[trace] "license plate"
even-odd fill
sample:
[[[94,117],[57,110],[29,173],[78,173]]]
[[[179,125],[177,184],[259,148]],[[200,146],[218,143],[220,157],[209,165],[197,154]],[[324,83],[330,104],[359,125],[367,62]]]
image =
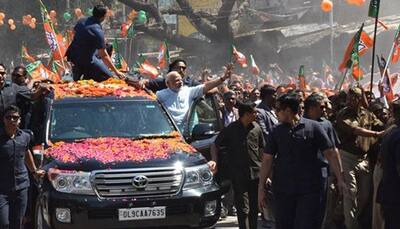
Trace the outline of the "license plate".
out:
[[[150,207],[136,208],[132,208],[118,209],[119,215],[119,220],[122,221],[134,220],[153,219],[161,219],[166,218],[166,207],[164,206],[160,206],[156,207]]]

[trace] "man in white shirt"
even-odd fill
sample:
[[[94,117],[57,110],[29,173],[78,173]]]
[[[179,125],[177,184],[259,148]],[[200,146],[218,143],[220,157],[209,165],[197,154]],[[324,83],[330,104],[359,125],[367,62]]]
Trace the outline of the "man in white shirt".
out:
[[[218,78],[204,83],[200,85],[193,87],[184,86],[183,83],[181,74],[176,71],[172,71],[166,75],[166,83],[168,88],[161,90],[156,93],[158,99],[169,112],[174,119],[177,125],[181,126],[184,119],[191,105],[195,99],[202,96],[209,91],[222,83],[231,76],[232,65],[228,65],[225,72],[224,76]]]

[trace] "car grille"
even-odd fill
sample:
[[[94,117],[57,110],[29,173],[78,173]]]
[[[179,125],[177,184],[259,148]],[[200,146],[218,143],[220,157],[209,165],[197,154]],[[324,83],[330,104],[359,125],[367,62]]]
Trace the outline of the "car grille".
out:
[[[95,171],[92,180],[96,191],[99,196],[104,198],[121,197],[131,197],[135,198],[156,197],[172,196],[177,194],[180,190],[183,183],[183,171],[172,168],[145,168],[143,169],[115,170]],[[133,182],[135,177],[144,177],[147,179],[147,185],[144,187],[135,187]]]

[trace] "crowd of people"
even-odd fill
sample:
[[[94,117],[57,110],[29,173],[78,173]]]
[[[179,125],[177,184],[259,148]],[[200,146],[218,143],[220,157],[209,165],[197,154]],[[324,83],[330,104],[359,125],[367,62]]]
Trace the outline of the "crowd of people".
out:
[[[220,80],[222,84],[215,92],[220,99],[220,108],[221,119],[225,127],[220,133],[211,149],[210,169],[217,174],[224,171],[232,182],[233,200],[240,228],[257,228],[258,211],[263,213],[266,228],[273,225],[277,228],[375,228],[400,228],[398,198],[394,193],[400,192],[399,148],[400,142],[396,141],[399,129],[400,100],[395,100],[386,107],[383,98],[376,98],[359,86],[354,86],[335,94],[289,89],[282,91],[267,83],[245,89],[242,80],[232,79],[232,70],[228,70]],[[180,113],[182,118],[188,111],[188,106],[182,106],[182,91],[200,86],[192,87],[182,79],[187,76],[184,70],[178,79],[180,86],[171,88],[168,83],[169,75],[178,73],[167,73],[168,90],[175,92],[169,95],[175,104],[163,103],[167,110],[175,113],[177,107],[181,107]],[[225,147],[227,160],[223,167],[219,167],[220,147]],[[177,60],[171,64],[171,71],[176,64],[186,69],[186,61]],[[186,100],[194,102],[191,97],[187,95]],[[229,78],[226,86],[222,81]]]

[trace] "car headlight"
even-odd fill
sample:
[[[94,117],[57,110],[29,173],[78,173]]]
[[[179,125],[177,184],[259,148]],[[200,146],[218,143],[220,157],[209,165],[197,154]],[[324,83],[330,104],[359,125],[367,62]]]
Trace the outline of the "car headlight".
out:
[[[186,189],[197,188],[205,186],[210,185],[213,183],[213,175],[209,168],[207,164],[202,165],[190,167],[185,168],[185,181],[183,189],[185,190]]]
[[[60,170],[51,168],[48,172],[48,177],[52,185],[57,191],[65,193],[79,194],[88,195],[95,195],[93,188],[90,181],[90,172],[85,172],[69,170]]]

